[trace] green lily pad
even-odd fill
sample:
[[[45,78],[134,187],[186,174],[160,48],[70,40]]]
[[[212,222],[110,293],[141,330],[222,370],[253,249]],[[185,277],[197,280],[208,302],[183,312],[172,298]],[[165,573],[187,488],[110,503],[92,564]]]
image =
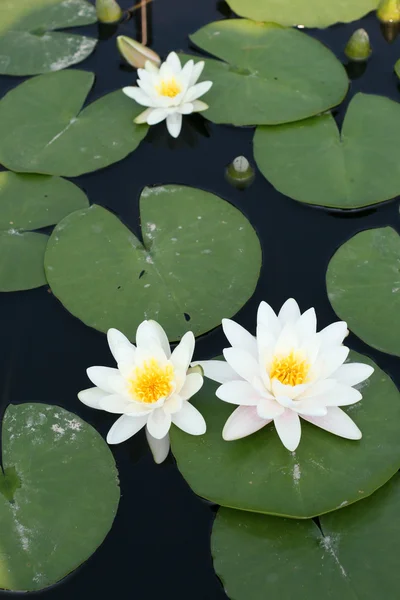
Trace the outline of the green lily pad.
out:
[[[105,332],[111,327],[118,328],[134,341],[137,327],[143,319],[155,319],[162,324],[171,340],[179,339],[188,329],[199,335],[219,325],[223,317],[234,315],[253,294],[261,267],[261,250],[257,235],[249,222],[236,208],[213,194],[184,186],[169,185],[143,189],[140,202],[143,244],[112,214],[96,204],[88,209],[71,214],[56,227],[50,239],[45,258],[46,275],[53,292],[70,312],[88,325]]]
[[[385,201],[400,194],[400,148],[398,142],[400,134],[400,107],[398,103],[381,96],[358,94],[351,101],[340,133],[332,115],[326,114],[297,123],[272,127],[258,127],[254,140],[254,155],[259,169],[277,190],[289,197],[306,203],[344,209],[353,209]]]
[[[30,289],[42,286],[47,283],[44,271],[44,254],[48,239],[47,235],[31,231],[56,224],[60,220],[71,212],[88,206],[88,201],[85,194],[75,185],[70,182],[57,177],[37,175],[26,175],[9,172],[0,172],[0,291],[4,292]]]
[[[400,476],[396,475],[391,481],[371,497],[351,507],[323,516],[320,520],[321,529],[312,521],[296,521],[254,514],[222,508],[218,512],[214,525],[212,537],[212,549],[215,570],[222,581],[229,597],[238,600],[263,600],[267,597],[273,600],[313,600],[325,597],[334,600],[377,599],[398,600],[398,558],[400,550],[399,530]]]
[[[22,76],[39,74],[59,70],[80,62],[89,56],[96,46],[97,40],[89,37],[70,33],[65,33],[55,30],[94,23],[97,19],[94,7],[84,0],[2,0],[0,4],[0,74]]]
[[[230,7],[240,16],[258,21],[272,21],[286,26],[299,25],[310,27],[324,28],[338,22],[346,23],[357,20],[378,7],[379,0],[284,0],[227,0]]]
[[[42,404],[10,405],[5,414],[2,431],[2,454],[4,473],[0,475],[0,588],[18,591],[40,590],[59,581],[90,557],[103,541],[111,527],[118,507],[119,497],[118,475],[112,453],[100,435],[89,425],[73,414],[59,407]]]
[[[331,511],[364,498],[388,481],[400,467],[400,394],[390,378],[366,357],[352,352],[349,360],[373,364],[375,371],[371,378],[359,386],[363,395],[362,401],[345,409],[364,433],[362,440],[357,442],[337,437],[302,420],[302,438],[298,449],[293,454],[284,448],[272,424],[242,440],[227,442],[222,439],[222,429],[234,407],[215,398],[216,384],[208,380],[193,400],[194,405],[201,411],[207,423],[207,434],[198,438],[186,434],[175,428],[171,431],[171,444],[179,469],[195,493],[223,506],[256,512],[296,518],[307,518]]]
[[[323,44],[299,31],[269,23],[260,23],[239,19],[230,19],[209,24],[192,35],[191,39],[197,46],[219,58],[224,62],[206,59],[203,79],[213,81],[213,86],[204,98],[210,108],[203,115],[212,122],[239,125],[274,124],[303,119],[327,110],[342,101],[348,89],[348,77],[341,63]]]
[[[77,70],[68,70],[43,75],[27,80],[6,94],[0,102],[0,163],[14,171],[68,176],[73,177],[105,167],[124,158],[135,149],[146,134],[148,129],[146,125],[136,125],[132,122],[141,109],[120,90],[106,95],[81,110],[94,81],[94,74]]]
[[[400,237],[394,229],[388,227],[360,232],[340,247],[329,263],[326,279],[329,299],[335,311],[342,319],[347,321],[349,328],[359,337],[371,346],[383,351],[400,356],[400,325],[398,317],[400,309]]]

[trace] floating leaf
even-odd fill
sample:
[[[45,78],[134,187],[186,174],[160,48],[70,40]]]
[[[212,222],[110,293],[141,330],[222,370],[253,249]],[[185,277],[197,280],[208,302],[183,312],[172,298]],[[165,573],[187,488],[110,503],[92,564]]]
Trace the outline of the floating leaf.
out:
[[[96,14],[93,6],[84,0],[1,0],[0,7],[0,74],[24,76],[45,73],[51,71],[57,71],[82,61],[91,54],[97,43],[96,39],[71,33],[66,33],[54,30],[90,24],[96,22]]]
[[[90,557],[103,541],[111,527],[117,510],[119,499],[118,475],[112,454],[100,435],[89,425],[71,413],[59,407],[42,404],[23,404],[8,407],[3,421],[2,452],[4,475],[0,475],[0,587],[16,591],[40,590],[59,581]]]
[[[325,28],[337,22],[349,22],[357,20],[378,7],[379,0],[285,0],[227,0],[230,7],[240,16],[258,21],[269,21],[289,26],[296,25],[302,25],[306,27],[312,27]]]
[[[400,132],[400,105],[387,98],[373,95],[357,94],[350,103],[340,134],[332,114],[325,114],[297,123],[272,127],[258,127],[254,140],[254,153],[259,169],[278,191],[296,200],[312,204],[345,209],[359,208],[387,200],[400,194],[400,147],[398,143]]]
[[[199,439],[175,429],[171,430],[172,449],[181,472],[196,493],[218,504],[233,508],[297,518],[307,518],[331,511],[364,498],[388,481],[400,467],[400,395],[392,380],[366,357],[351,352],[351,361],[373,364],[375,371],[371,378],[359,386],[364,400],[346,409],[364,434],[362,440],[357,442],[339,438],[302,420],[302,439],[296,452],[290,452],[284,448],[272,424],[242,440],[227,442],[222,439],[222,429],[234,407],[215,398],[216,384],[208,381],[193,400],[207,421],[207,433]]]
[[[76,70],[68,70],[39,76],[24,82],[7,94],[0,102],[0,162],[12,171],[23,172],[40,173],[73,177],[105,167],[124,158],[136,148],[147,132],[147,125],[136,126],[133,121],[141,109],[120,91],[108,94],[81,110],[87,96],[93,84],[94,77],[92,73]]]
[[[222,508],[218,512],[214,525],[212,539],[212,549],[215,570],[223,583],[227,594],[236,600],[263,600],[267,598],[285,600],[307,600],[321,598],[352,600],[359,598],[363,600],[375,600],[379,598],[394,600],[398,599],[398,557],[400,550],[399,530],[400,476],[396,475],[386,486],[369,498],[351,507],[323,516],[320,520],[321,529],[312,521],[296,521],[265,516]],[[319,486],[315,488],[316,495],[323,488]]]
[[[215,123],[231,123],[235,125],[274,124],[303,119],[327,110],[343,101],[348,87],[348,78],[342,65],[330,51],[318,41],[299,31],[268,23],[256,23],[240,19],[230,19],[209,24],[190,37],[196,45],[226,62],[205,59],[204,79],[213,81],[213,86],[204,99],[210,107],[203,115]]]
[[[15,291],[35,288],[46,284],[43,262],[48,236],[40,233],[32,232],[32,230],[43,228],[56,223],[71,212],[89,206],[86,196],[77,186],[61,178],[38,175],[23,175],[10,172],[0,172],[0,291]]]
[[[400,237],[394,229],[387,227],[360,232],[340,247],[331,260],[327,272],[327,286],[329,299],[336,313],[347,322],[350,329],[365,342],[379,350],[400,356],[400,323],[398,317],[400,309]]]
[[[176,340],[190,328],[197,336],[219,325],[223,317],[234,315],[253,294],[259,275],[261,264],[261,249],[256,233],[245,217],[233,206],[212,194],[189,187],[169,185],[164,187],[144,188],[140,202],[142,230],[144,245],[112,214],[97,205],[70,215],[55,228],[47,249],[45,263],[47,278],[53,292],[71,313],[90,326],[105,332],[111,327],[117,328],[134,340],[137,327],[144,318],[157,319],[166,330],[171,340]]]

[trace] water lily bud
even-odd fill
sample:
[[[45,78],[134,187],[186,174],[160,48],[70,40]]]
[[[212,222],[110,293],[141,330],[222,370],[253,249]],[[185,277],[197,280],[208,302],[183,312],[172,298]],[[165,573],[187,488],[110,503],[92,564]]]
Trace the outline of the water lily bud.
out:
[[[398,60],[397,60],[394,66],[394,70],[398,78],[400,79],[400,59]]]
[[[118,22],[122,16],[122,11],[118,3],[114,0],[96,0],[96,11],[99,22],[104,23],[110,24]]]
[[[243,156],[237,156],[233,161],[228,167],[226,171],[226,177],[229,182],[233,185],[237,187],[242,188],[246,187],[252,183],[254,179],[255,173],[253,168],[250,164],[248,160]]]
[[[144,68],[147,61],[149,61],[156,66],[160,66],[161,60],[157,53],[146,46],[127,36],[117,36],[117,47],[122,57],[126,60],[128,64],[136,68]]]
[[[384,38],[388,43],[392,43],[397,37],[399,33],[400,29],[400,22],[394,23],[385,23],[381,22],[380,25],[380,29],[382,34]]]
[[[364,61],[368,59],[372,51],[368,34],[366,30],[362,29],[358,29],[353,33],[348,42],[345,48],[345,53],[347,57],[354,61]]]
[[[380,4],[377,11],[377,16],[379,20],[385,23],[396,23],[400,22],[400,0],[381,0]]]

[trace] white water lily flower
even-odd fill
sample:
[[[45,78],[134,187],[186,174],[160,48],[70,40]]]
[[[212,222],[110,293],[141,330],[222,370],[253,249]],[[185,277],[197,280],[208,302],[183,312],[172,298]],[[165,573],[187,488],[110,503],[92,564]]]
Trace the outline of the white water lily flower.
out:
[[[81,391],[77,396],[85,405],[108,412],[122,415],[110,429],[107,438],[108,444],[118,444],[125,441],[146,426],[146,436],[156,463],[160,463],[164,461],[169,451],[169,430],[172,423],[191,435],[203,435],[206,430],[206,424],[201,414],[188,400],[202,388],[203,378],[198,372],[188,372],[194,350],[195,340],[192,332],[187,332],[172,353],[166,334],[161,326],[154,321],[144,321],[138,327],[136,337],[136,347],[117,329],[109,329],[107,336],[110,349],[117,363],[117,368],[95,366],[87,369],[88,377],[96,387]]]
[[[228,441],[243,438],[261,429],[272,421],[283,444],[290,452],[297,449],[301,437],[301,418],[336,435],[356,441],[362,437],[361,432],[349,416],[338,407],[353,404],[361,400],[362,395],[354,386],[368,378],[374,372],[370,365],[355,363],[344,364],[350,350],[342,343],[348,332],[346,322],[337,322],[316,333],[316,311],[312,308],[301,314],[296,300],[290,299],[282,307],[278,316],[265,301],[259,305],[256,338],[232,320],[223,319],[223,329],[232,347],[224,350],[225,361],[208,361],[200,362],[206,376],[222,384],[215,393],[221,400],[239,406],[228,419],[223,430],[223,438]]]
[[[175,52],[171,52],[164,63],[159,68],[149,61],[146,62],[144,69],[138,69],[138,78],[137,83],[139,87],[124,87],[123,92],[139,104],[148,108],[135,119],[136,124],[146,123],[152,126],[166,119],[167,128],[171,136],[175,138],[179,136],[182,125],[182,116],[206,110],[209,106],[198,99],[212,87],[212,81],[197,82],[204,68],[204,61],[196,62],[190,60],[182,67],[180,60]]]

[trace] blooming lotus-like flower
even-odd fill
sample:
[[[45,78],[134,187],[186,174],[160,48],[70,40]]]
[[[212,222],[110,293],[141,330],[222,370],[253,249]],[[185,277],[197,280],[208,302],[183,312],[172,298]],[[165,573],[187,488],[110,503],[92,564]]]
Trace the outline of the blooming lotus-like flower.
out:
[[[223,430],[223,439],[236,440],[252,434],[273,421],[277,432],[284,446],[292,452],[297,448],[301,437],[300,417],[319,427],[344,438],[359,440],[362,435],[359,429],[346,413],[338,407],[354,404],[362,399],[361,393],[352,387],[368,378],[374,370],[368,365],[357,363],[344,364],[349,352],[342,342],[348,332],[346,322],[336,322],[317,333],[315,309],[311,308],[302,315],[295,300],[289,298],[277,315],[267,303],[261,302],[258,313],[256,338],[232,320],[223,320],[223,329],[232,347],[224,350],[225,361],[205,361],[200,363],[206,376],[222,384],[215,393],[221,400],[239,406],[228,419]]]
[[[212,87],[212,81],[197,82],[204,68],[204,60],[194,64],[194,60],[190,60],[182,67],[180,60],[175,52],[171,52],[164,63],[159,68],[149,61],[147,61],[144,69],[138,69],[138,87],[123,87],[123,92],[139,104],[148,108],[135,119],[136,124],[146,123],[152,126],[166,119],[167,128],[171,136],[178,138],[182,125],[182,116],[206,110],[209,106],[198,99]]]
[[[195,342],[193,333],[187,332],[172,353],[167,337],[162,327],[154,321],[145,321],[137,328],[136,341],[136,348],[119,330],[111,329],[107,333],[110,349],[117,363],[118,368],[95,366],[87,369],[88,377],[96,387],[81,391],[77,396],[86,406],[122,415],[110,429],[107,438],[108,444],[117,444],[125,441],[146,426],[146,436],[156,462],[161,464],[169,453],[169,430],[172,422],[188,434],[201,435],[206,432],[206,425],[201,413],[188,401],[202,386],[204,380],[198,372],[188,372],[194,350]]]

